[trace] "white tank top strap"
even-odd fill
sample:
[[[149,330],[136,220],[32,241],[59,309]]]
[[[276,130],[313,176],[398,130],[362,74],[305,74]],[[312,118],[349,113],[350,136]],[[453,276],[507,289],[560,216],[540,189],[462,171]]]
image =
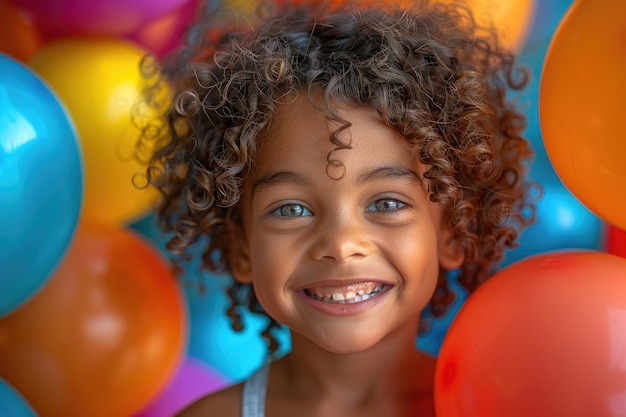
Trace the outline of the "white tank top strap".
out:
[[[265,404],[268,380],[271,363],[267,363],[257,371],[243,384],[242,399],[242,417],[265,417]]]

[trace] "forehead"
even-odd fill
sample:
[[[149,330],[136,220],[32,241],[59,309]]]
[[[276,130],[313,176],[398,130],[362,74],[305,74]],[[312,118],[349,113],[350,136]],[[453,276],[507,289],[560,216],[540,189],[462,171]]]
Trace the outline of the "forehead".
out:
[[[374,110],[346,105],[336,105],[333,110],[338,117],[350,124],[346,129],[341,122],[328,117],[327,112],[320,109],[323,104],[311,101],[306,95],[300,95],[278,105],[273,123],[263,136],[259,151],[255,158],[256,172],[277,169],[302,169],[311,164],[323,162],[323,168],[327,168],[329,160],[339,161],[343,166],[357,168],[361,164],[400,165],[415,165],[413,147],[394,129],[387,126]],[[337,139],[345,144],[349,144],[350,149],[340,149],[330,138],[333,132],[337,132]]]

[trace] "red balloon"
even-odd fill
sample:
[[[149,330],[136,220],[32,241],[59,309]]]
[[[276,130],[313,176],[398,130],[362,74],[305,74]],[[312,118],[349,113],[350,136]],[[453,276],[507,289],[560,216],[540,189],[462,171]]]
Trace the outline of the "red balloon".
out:
[[[607,252],[610,253],[621,256],[626,258],[626,231],[611,225],[608,225],[607,236]]]
[[[435,378],[435,402],[438,417],[615,417],[624,415],[626,408],[626,259],[608,253],[584,251],[565,251],[539,255],[525,259],[502,270],[470,296],[451,326],[442,344]]]
[[[0,375],[19,391],[41,417],[52,416],[127,417],[139,410],[169,381],[181,359],[186,340],[186,314],[178,288],[168,266],[157,250],[133,232],[115,227],[81,224],[65,258],[54,275],[36,296],[15,312],[0,319]]]
[[[22,62],[27,62],[33,56],[40,46],[41,42],[41,38],[34,23],[24,12],[10,3],[9,0],[0,0],[0,53],[5,53]]]

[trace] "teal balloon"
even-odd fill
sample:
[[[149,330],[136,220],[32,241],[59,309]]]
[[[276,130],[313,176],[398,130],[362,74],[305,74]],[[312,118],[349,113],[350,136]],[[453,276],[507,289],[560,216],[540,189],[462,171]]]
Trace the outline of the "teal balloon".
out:
[[[7,382],[0,378],[0,415],[4,416],[19,417],[36,417],[37,415],[21,395],[11,386]]]
[[[199,263],[200,253],[194,255],[196,261],[186,265],[181,278],[185,298],[189,313],[188,355],[207,363],[228,381],[240,381],[248,378],[266,362],[268,353],[267,345],[260,335],[268,323],[265,317],[254,314],[243,308],[239,311],[244,323],[244,330],[234,332],[226,312],[230,304],[226,292],[234,279],[229,275],[212,273],[202,269]],[[130,228],[142,234],[168,255],[164,244],[171,236],[165,235],[159,230],[156,217],[153,213],[131,224]],[[288,328],[280,328],[274,334],[281,346],[277,356],[283,356],[291,350],[290,334]]]
[[[535,218],[535,223],[523,231],[519,238],[519,247],[507,251],[503,262],[499,268],[503,268],[530,256],[557,250],[579,249],[592,250],[603,250],[604,237],[606,228],[606,224],[579,201],[561,182],[545,156],[539,154],[531,171],[531,177],[542,187],[542,195],[536,203]]]
[[[30,299],[52,274],[60,262],[74,234],[81,208],[83,193],[83,170],[82,155],[75,127],[64,106],[50,88],[29,68],[7,56],[0,54],[0,316],[6,315]]]

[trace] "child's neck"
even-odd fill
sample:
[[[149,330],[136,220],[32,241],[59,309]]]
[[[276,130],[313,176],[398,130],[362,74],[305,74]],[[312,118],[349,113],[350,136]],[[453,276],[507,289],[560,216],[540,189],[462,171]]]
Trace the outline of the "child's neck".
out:
[[[295,398],[315,399],[316,403],[321,405],[325,403],[329,406],[371,409],[373,405],[389,407],[395,410],[410,407],[423,408],[414,402],[425,401],[427,409],[431,405],[435,359],[415,350],[415,332],[404,332],[381,342],[367,351],[348,354],[337,354],[323,350],[302,336],[294,334],[291,353],[273,366],[272,373],[277,377],[270,380],[269,395],[275,393]],[[403,415],[403,412],[395,412],[381,415]],[[416,409],[412,409],[413,415],[423,415],[414,413]]]

